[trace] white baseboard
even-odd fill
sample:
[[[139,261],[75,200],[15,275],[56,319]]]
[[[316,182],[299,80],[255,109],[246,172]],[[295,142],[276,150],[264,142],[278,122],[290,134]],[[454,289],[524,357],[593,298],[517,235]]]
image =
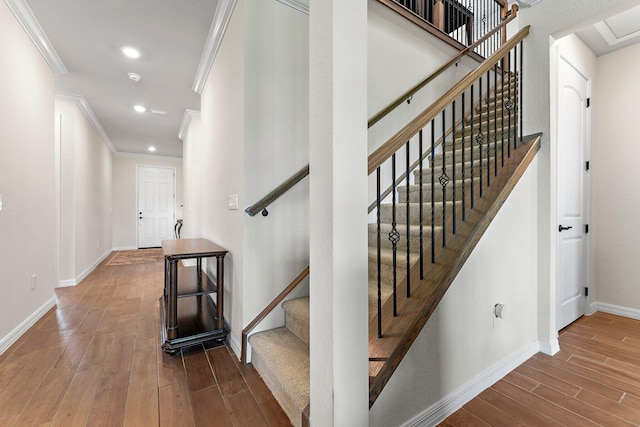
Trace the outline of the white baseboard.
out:
[[[640,310],[632,308],[624,307],[606,303],[597,302],[591,305],[596,307],[594,311],[598,311],[630,318],[640,320]]]
[[[484,390],[492,385],[525,361],[535,354],[540,350],[540,341],[534,341],[514,353],[476,377],[429,408],[412,420],[403,425],[405,427],[426,427],[436,425],[452,414]]]
[[[71,279],[69,280],[63,280],[59,281],[57,288],[68,287],[72,287],[77,285],[77,283],[76,279]]]
[[[560,347],[558,339],[557,338],[550,342],[543,341],[539,341],[539,351],[547,355],[552,356],[559,352],[560,351]]]
[[[239,339],[230,333],[227,337],[230,346],[240,361],[241,351],[241,343]]]
[[[598,311],[597,307],[597,303],[595,302],[594,302],[589,305],[589,311],[587,314],[587,315],[591,315]]]
[[[64,280],[59,281],[57,287],[71,287],[75,286],[81,282],[101,263],[112,253],[112,250],[108,250],[90,266],[82,273],[74,279]]]
[[[6,336],[0,340],[0,355],[2,354],[15,342],[32,326],[52,308],[56,305],[56,298],[54,296],[27,318],[17,327]]]
[[[123,247],[116,247],[112,248],[113,251],[117,251],[132,250],[136,250],[139,248],[136,246],[125,246]]]

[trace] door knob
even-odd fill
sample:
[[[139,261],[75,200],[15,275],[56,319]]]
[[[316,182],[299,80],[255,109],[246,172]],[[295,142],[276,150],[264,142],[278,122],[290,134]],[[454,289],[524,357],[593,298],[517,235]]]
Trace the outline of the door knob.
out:
[[[573,228],[572,226],[564,227],[561,225],[558,226],[558,231],[561,232],[567,230],[569,230]]]

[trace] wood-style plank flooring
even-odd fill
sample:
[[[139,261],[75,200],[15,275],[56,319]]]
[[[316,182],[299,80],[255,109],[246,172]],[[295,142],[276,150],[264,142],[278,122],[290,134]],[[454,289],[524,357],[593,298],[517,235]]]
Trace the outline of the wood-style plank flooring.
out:
[[[242,366],[228,346],[213,348],[196,347],[172,357],[164,353],[159,346],[158,300],[163,288],[163,263],[106,266],[106,261],[76,287],[56,289],[57,308],[51,310],[0,357],[0,426],[7,426],[200,426],[291,426],[290,421],[252,366]]]
[[[599,312],[583,318],[561,331],[559,339],[561,351],[552,357],[538,353],[464,406],[440,424],[444,427],[463,426],[640,426],[640,321]]]

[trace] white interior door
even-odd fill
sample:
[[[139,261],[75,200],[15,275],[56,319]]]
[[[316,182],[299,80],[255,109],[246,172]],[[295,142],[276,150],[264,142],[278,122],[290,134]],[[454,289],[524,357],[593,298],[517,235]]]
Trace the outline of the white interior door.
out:
[[[585,314],[586,304],[586,289],[588,285],[588,235],[586,227],[588,223],[588,183],[587,158],[589,138],[588,130],[590,125],[588,103],[589,80],[561,56],[559,62],[558,123],[558,210],[556,230],[558,234],[557,281],[557,328],[561,329]]]
[[[160,247],[162,240],[173,238],[173,230],[175,218],[175,172],[173,168],[152,167],[138,166],[137,176],[138,188],[138,248]]]

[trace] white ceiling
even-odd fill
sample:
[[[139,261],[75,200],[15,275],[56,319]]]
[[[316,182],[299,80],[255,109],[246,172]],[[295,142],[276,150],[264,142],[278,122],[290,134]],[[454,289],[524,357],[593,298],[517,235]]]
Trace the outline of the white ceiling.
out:
[[[186,109],[200,111],[200,98],[192,87],[219,0],[26,0],[69,73],[56,75],[56,93],[83,96],[116,152],[150,154],[146,147],[153,145],[158,149],[154,154],[159,156],[182,157],[182,147],[178,134]],[[133,46],[141,51],[141,58],[134,60],[124,57],[119,48],[125,45]],[[151,109],[167,112],[166,116],[149,113],[136,113],[132,107],[138,103]],[[127,77],[128,71],[142,75],[142,80],[136,84]]]
[[[628,10],[600,21],[576,32],[576,34],[598,57],[614,51],[640,42],[640,6],[636,6]]]

